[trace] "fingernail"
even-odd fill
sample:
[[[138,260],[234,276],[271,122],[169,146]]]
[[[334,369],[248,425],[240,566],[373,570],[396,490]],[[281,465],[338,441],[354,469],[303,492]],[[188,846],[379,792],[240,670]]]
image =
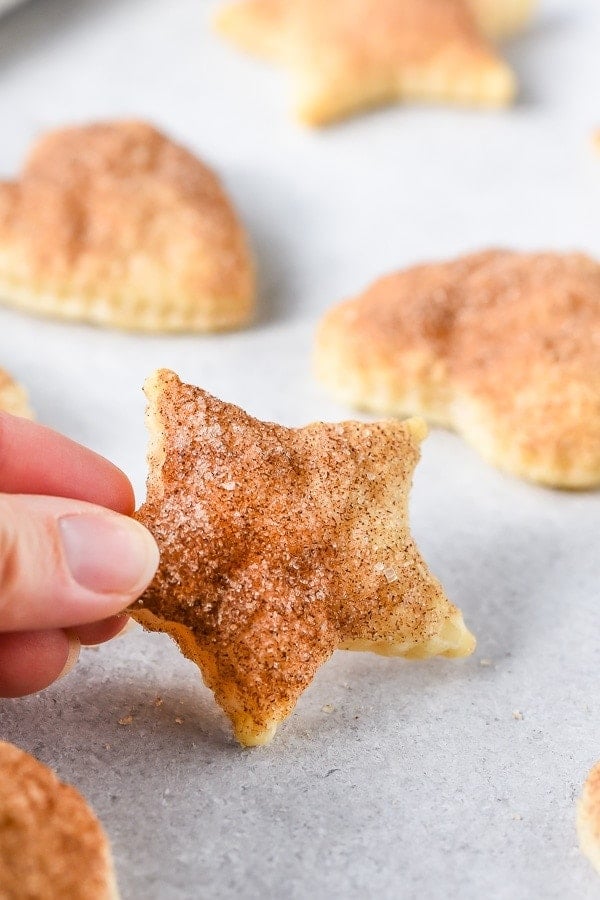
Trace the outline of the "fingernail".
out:
[[[132,595],[141,593],[151,580],[158,566],[159,556],[158,547],[149,532],[135,520],[119,515],[96,515],[82,514],[63,516],[58,523],[66,562],[73,578],[82,587],[100,594],[119,594]]]
[[[69,641],[69,651],[64,666],[56,680],[63,678],[70,673],[76,664],[79,658],[81,647],[80,641],[73,635],[67,632],[67,636]]]

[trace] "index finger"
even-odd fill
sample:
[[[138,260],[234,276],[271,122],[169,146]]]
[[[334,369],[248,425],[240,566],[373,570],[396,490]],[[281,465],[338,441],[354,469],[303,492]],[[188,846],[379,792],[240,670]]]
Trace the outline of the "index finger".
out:
[[[134,511],[134,498],[132,486],[124,473],[103,457],[50,429],[24,419],[0,412],[0,492],[54,496],[87,501],[127,515]]]

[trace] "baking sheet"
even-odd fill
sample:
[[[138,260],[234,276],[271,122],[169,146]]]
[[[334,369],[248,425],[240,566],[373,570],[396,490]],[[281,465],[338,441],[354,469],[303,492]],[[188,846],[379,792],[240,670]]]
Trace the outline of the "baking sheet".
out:
[[[227,722],[189,664],[165,637],[134,632],[106,646],[85,651],[74,674],[39,696],[0,703],[0,733],[54,767],[90,799],[111,837],[124,898],[447,898],[590,898],[600,896],[600,881],[576,849],[574,801],[584,776],[600,754],[600,721],[595,700],[600,658],[598,627],[600,495],[551,492],[502,476],[449,433],[434,432],[426,443],[412,498],[414,532],[427,559],[479,638],[477,654],[469,660],[413,663],[341,652],[322,670],[270,747],[246,752],[233,743]],[[398,266],[492,245],[586,250],[600,255],[600,161],[590,150],[589,135],[599,121],[600,7],[595,0],[546,0],[531,31],[504,48],[520,76],[523,96],[513,111],[499,114],[416,108],[383,110],[315,135],[294,125],[286,115],[286,81],[282,73],[233,52],[211,35],[207,23],[212,4],[189,0],[48,0],[17,11],[0,25],[0,170],[13,173],[31,140],[41,129],[72,121],[127,115],[150,117],[217,166],[252,233],[261,276],[261,311],[254,329],[216,337],[148,338],[55,323],[0,310],[0,361],[28,385],[40,419],[112,458],[129,473],[141,499],[145,473],[142,380],[161,365],[260,416],[293,425],[348,416],[348,410],[330,403],[311,378],[309,362],[314,324],[324,308]]]

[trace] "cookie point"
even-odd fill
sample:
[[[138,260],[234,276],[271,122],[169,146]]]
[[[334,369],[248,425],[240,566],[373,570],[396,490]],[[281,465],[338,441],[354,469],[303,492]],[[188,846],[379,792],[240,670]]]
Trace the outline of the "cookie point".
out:
[[[267,727],[261,728],[256,725],[256,723],[243,721],[235,723],[234,728],[235,737],[239,744],[247,748],[263,746],[270,744],[277,730],[277,724],[273,724]]]
[[[461,613],[457,612],[457,614],[447,621],[447,625],[444,630],[444,634],[449,644],[449,648],[442,655],[453,658],[466,657],[472,655],[476,647],[476,639],[467,627]]]
[[[404,423],[405,425],[416,440],[420,443],[428,436],[428,427],[424,419],[417,417],[408,418]]]

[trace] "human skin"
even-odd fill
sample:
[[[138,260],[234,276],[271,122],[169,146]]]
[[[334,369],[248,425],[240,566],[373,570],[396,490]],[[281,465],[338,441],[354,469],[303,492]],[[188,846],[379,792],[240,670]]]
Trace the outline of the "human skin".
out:
[[[132,486],[122,471],[100,456],[61,435],[29,421],[0,412],[0,698],[21,696],[43,689],[70,670],[76,662],[81,644],[94,645],[108,640],[120,632],[129,619],[122,611],[145,590],[158,566],[158,549],[150,533],[130,517],[135,507]]]

